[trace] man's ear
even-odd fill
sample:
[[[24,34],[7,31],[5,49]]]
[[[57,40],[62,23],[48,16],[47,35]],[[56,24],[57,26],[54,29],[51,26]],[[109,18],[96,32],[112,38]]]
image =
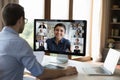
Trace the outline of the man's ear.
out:
[[[17,24],[19,24],[23,23],[23,17],[20,17],[17,22]]]
[[[21,17],[17,20],[16,25],[18,26],[22,24],[23,24],[23,18]]]
[[[22,23],[23,23],[23,17],[20,17],[19,22]]]

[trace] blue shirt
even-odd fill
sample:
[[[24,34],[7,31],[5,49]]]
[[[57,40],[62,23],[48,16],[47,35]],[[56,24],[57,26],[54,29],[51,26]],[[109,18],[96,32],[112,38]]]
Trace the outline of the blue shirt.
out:
[[[32,74],[32,75],[37,76],[41,74],[42,74],[43,70],[44,70],[42,66],[38,63],[34,55],[33,56],[33,52],[32,49],[24,39],[20,38],[18,33],[13,30],[12,28],[8,27],[4,27],[2,31],[0,33],[0,80],[23,80],[23,74],[25,66]]]
[[[57,52],[61,51],[65,52],[69,50],[70,50],[70,41],[68,39],[62,38],[60,42],[57,44],[56,45],[55,38],[56,37],[49,39],[46,40],[47,46],[48,51],[57,51]]]

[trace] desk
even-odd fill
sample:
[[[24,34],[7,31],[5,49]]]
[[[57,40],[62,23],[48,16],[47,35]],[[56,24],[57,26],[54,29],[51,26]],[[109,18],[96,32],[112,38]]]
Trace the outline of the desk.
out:
[[[53,80],[120,80],[120,70],[115,69],[117,70],[115,70],[115,74],[112,76],[90,76],[84,73],[85,72],[81,69],[84,67],[93,66],[97,66],[101,65],[101,63],[89,62],[82,62],[71,60],[68,61],[68,63],[62,64],[57,64],[56,61],[56,57],[48,56],[44,56],[43,60],[41,64],[44,65],[49,64],[53,64],[62,66],[66,67],[67,66],[76,66],[78,73],[77,75],[69,76],[67,76],[55,79]]]
[[[76,66],[76,67],[78,71],[78,75],[69,76],[63,77],[56,79],[53,80],[120,80],[120,70],[117,70],[116,68],[115,74],[112,76],[92,76],[86,75],[82,69],[82,67],[84,67],[88,66],[86,67],[91,66],[97,66],[101,65],[101,63],[89,62],[82,62],[71,60],[69,60],[68,63],[63,64],[59,64],[58,65],[66,67],[64,66]],[[57,63],[54,62],[56,62],[56,58],[51,56],[45,56],[42,63],[43,65],[51,63],[52,64],[56,64],[57,66]]]

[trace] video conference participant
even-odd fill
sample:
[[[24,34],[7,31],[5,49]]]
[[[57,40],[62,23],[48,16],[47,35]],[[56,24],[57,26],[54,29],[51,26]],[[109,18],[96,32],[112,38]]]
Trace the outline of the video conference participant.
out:
[[[75,45],[74,53],[76,54],[80,54],[80,50],[78,44],[76,47]]]
[[[48,51],[53,51],[62,53],[60,52],[71,52],[71,45],[69,40],[64,38],[64,36],[66,32],[66,28],[64,24],[60,23],[59,23],[55,25],[54,29],[54,33],[55,37],[51,38],[46,40],[47,46]],[[71,58],[71,56],[68,57]],[[68,56],[67,54],[66,56]],[[65,55],[64,54],[64,56],[65,56]]]
[[[40,24],[38,28],[41,28],[46,29],[46,25],[45,27],[44,22],[40,23]]]
[[[23,80],[24,67],[25,68],[27,68],[31,73],[31,74],[35,76],[41,80],[48,80],[56,78],[63,76],[76,74],[77,72],[75,67],[69,67],[63,70],[51,69],[44,69],[42,65],[38,63],[33,53],[32,49],[26,41],[20,37],[19,38],[19,34],[23,32],[25,23],[24,8],[18,4],[10,3],[3,8],[2,15],[2,17],[4,21],[5,26],[4,27],[0,33],[0,45],[3,45],[1,46],[0,47],[0,80]]]

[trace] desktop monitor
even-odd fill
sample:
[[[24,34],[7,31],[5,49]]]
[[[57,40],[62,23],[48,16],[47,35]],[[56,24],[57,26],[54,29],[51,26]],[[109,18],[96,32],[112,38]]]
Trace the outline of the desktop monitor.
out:
[[[56,19],[58,20],[54,20],[38,19],[34,19],[34,44],[33,48],[34,46],[34,51],[47,51],[47,45],[46,40],[50,38],[54,37],[54,26],[59,23],[61,23],[65,25],[66,27],[66,32],[64,38],[68,39],[70,41],[71,47],[71,52],[64,52],[60,51],[62,52],[51,51],[52,53],[67,54],[74,55],[85,56],[86,50],[86,39],[87,21],[85,20],[60,20]]]

